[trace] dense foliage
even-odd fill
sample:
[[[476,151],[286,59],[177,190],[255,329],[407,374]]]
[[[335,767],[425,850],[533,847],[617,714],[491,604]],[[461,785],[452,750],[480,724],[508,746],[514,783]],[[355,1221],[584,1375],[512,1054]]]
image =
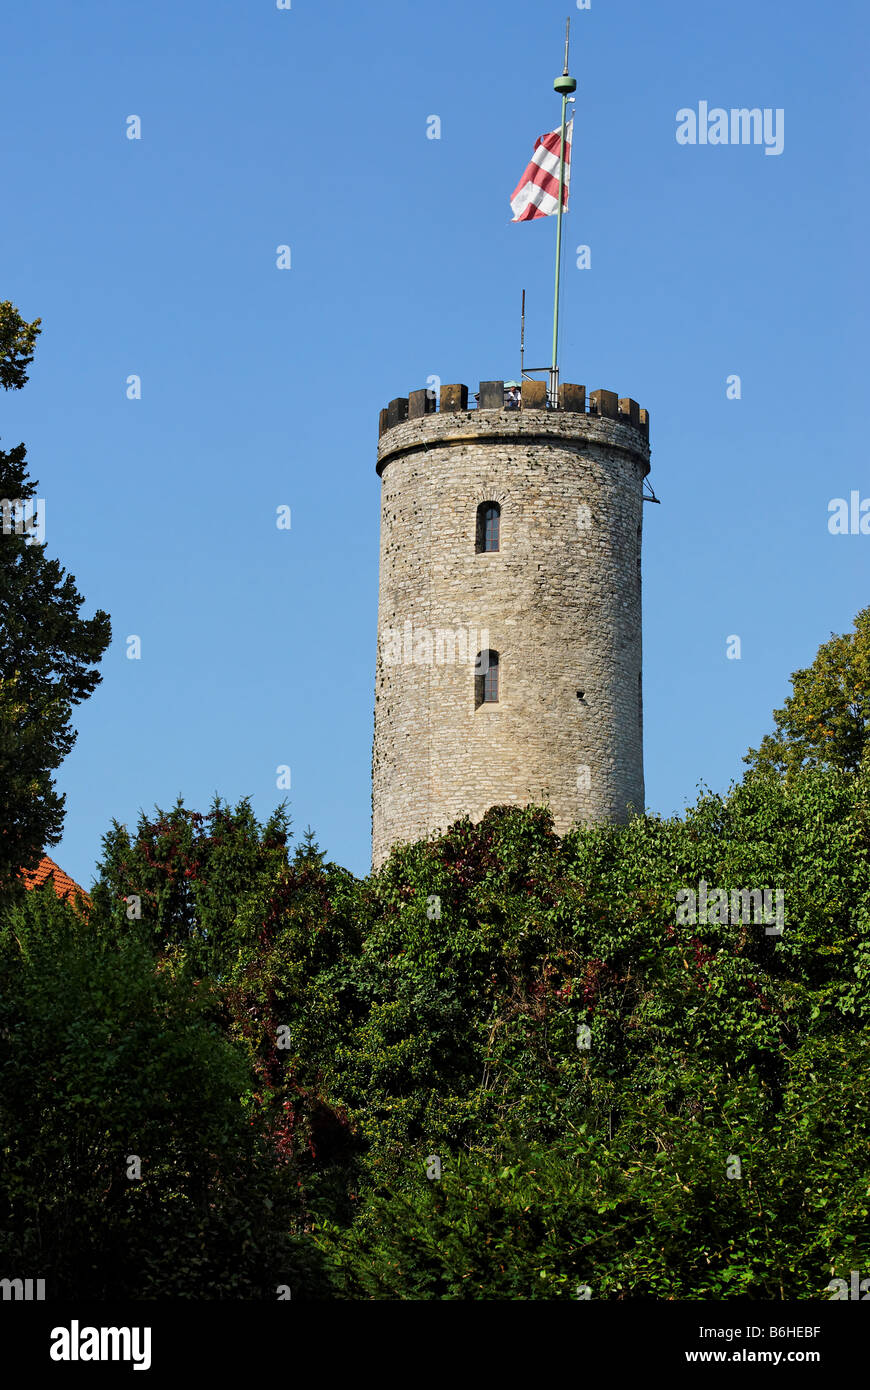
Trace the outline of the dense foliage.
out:
[[[137,1295],[273,1297],[285,1283],[296,1297],[439,1299],[824,1297],[829,1278],[870,1268],[866,1034],[870,972],[870,777],[828,767],[750,777],[726,796],[704,794],[685,817],[555,835],[546,810],[494,808],[478,826],[460,821],[444,837],[397,850],[380,873],[362,883],[324,860],[309,836],[289,855],[283,811],[261,827],[245,803],[199,816],[182,807],[106,836],[103,874],[87,921],[35,894],[8,914],[2,949],[3,1265],[50,1271],[59,1288],[121,1286]],[[782,932],[720,912],[680,926],[677,894],[703,882],[713,889],[780,890],[786,918]],[[142,1182],[124,1176],[128,1154],[143,1156]]]
[[[10,913],[0,940],[0,1265],[9,1277],[44,1277],[51,1293],[101,1298],[208,1297],[262,1297],[273,1294],[277,1277],[318,1288],[317,1253],[298,1249],[293,1234],[301,1226],[298,1199],[265,1135],[251,1123],[248,1067],[220,1028],[220,1004],[207,982],[194,980],[179,953],[165,953],[158,963],[135,931],[109,942],[56,900],[50,887],[30,894],[25,906]]]

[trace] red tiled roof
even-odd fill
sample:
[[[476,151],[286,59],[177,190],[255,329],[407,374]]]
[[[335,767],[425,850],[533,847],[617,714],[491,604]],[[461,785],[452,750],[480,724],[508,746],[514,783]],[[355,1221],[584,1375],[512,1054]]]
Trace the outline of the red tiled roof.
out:
[[[77,895],[81,895],[89,906],[91,899],[49,856],[44,855],[35,870],[22,870],[22,876],[27,890],[40,888],[51,876],[55,893],[59,899],[73,901]]]

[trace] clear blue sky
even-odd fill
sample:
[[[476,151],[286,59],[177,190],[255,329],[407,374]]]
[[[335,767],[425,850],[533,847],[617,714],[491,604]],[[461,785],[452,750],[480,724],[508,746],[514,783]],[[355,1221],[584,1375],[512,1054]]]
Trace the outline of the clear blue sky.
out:
[[[145,4],[44,1],[5,9],[0,25],[3,70],[0,295],[45,324],[28,387],[0,401],[3,446],[24,440],[47,507],[47,548],[74,574],[87,605],[111,613],[114,636],[97,693],[77,711],[78,743],[58,775],[68,803],[65,836],[52,855],[87,887],[111,816],[134,825],[139,808],[249,795],[263,817],[277,803],[276,766],[292,767],[291,809],[298,832],[311,823],[328,855],[360,874],[368,870],[380,484],[374,470],[379,407],[436,376],[466,383],[516,375],[520,289],[527,288],[529,356],[548,357],[554,219],[511,226],[508,200],[540,133],[556,126],[566,0],[351,4],[297,0],[284,12],[271,0],[150,0]],[[591,245],[591,271],[566,260],[562,378],[631,395],[651,411],[652,483],[663,504],[644,511],[645,774],[650,809],[679,812],[701,781],[724,789],[788,692],[788,676],[867,602],[870,537],[829,535],[828,500],[870,487],[867,463],[865,6],[734,0],[727,5],[598,1],[574,14],[575,166],[566,246]],[[676,111],[700,103],[785,110],[785,149],[677,145]],[[726,400],[726,377],[741,375],[742,400]],[[742,638],[742,660],[726,660],[726,637]],[[275,528],[278,505],[292,507],[292,530]],[[276,269],[278,245],[291,245],[292,270]],[[126,379],[141,375],[142,400],[126,399]],[[126,139],[126,117],[141,117],[142,140]],[[126,659],[128,635],[141,636],[142,660]],[[441,117],[442,139],[426,139],[428,116]]]

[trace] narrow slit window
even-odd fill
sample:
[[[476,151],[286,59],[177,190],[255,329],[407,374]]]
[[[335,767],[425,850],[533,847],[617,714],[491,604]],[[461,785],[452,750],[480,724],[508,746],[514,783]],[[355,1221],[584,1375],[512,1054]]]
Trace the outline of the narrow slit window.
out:
[[[499,699],[499,653],[492,650],[485,650],[478,653],[476,668],[477,673],[475,678],[476,690],[476,706],[486,703],[497,703]]]
[[[480,504],[477,510],[476,541],[476,551],[480,553],[500,551],[500,505],[495,502],[489,501]]]

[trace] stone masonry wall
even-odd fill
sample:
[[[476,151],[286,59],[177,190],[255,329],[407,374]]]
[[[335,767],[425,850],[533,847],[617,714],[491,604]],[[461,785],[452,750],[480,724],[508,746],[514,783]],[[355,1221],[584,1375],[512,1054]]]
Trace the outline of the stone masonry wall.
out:
[[[643,809],[640,558],[643,478],[649,470],[648,424],[633,402],[619,419],[577,410],[444,409],[445,392],[461,390],[442,387],[442,411],[383,421],[377,468],[382,477],[381,547],[373,761],[373,864],[377,868],[396,842],[414,840],[446,827],[465,812],[476,821],[493,805],[548,801],[560,834],[579,821],[624,821],[630,808]],[[499,653],[499,701],[476,704],[474,660],[482,644]],[[475,553],[477,505],[488,500],[501,504],[499,551]],[[450,646],[434,650],[437,630],[474,630],[468,660],[449,662]]]

